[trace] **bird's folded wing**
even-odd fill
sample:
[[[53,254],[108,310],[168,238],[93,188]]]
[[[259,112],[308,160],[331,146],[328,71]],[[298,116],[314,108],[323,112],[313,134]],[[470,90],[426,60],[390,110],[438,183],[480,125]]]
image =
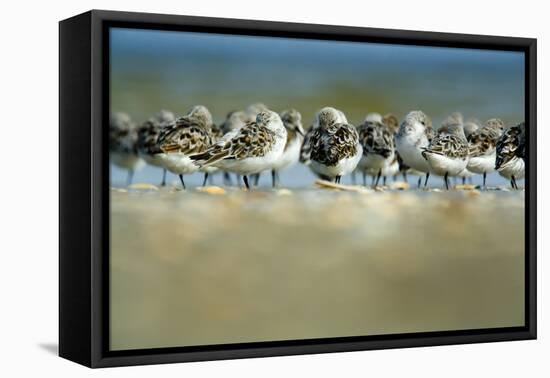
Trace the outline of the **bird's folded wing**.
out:
[[[495,151],[496,147],[496,138],[488,133],[483,129],[473,132],[468,138],[469,146],[469,155],[472,157],[476,157],[480,156],[489,155]]]
[[[257,125],[256,123],[250,123],[239,129],[235,130],[228,133],[218,142],[203,153],[197,155],[192,157],[200,166],[210,165],[224,159],[231,159],[240,160],[251,157],[261,157],[271,150],[276,137],[273,132],[265,127]]]
[[[311,155],[311,148],[312,146],[311,141],[311,137],[314,131],[314,130],[313,126],[311,126],[306,133],[301,147],[300,154],[300,162],[305,164],[309,164],[310,163]]]
[[[457,136],[449,134],[440,134],[435,137],[430,144],[426,151],[432,153],[446,156],[456,158],[464,158],[468,156],[468,149],[466,143],[460,140]]]
[[[175,127],[162,134],[159,138],[158,144],[161,150],[166,153],[181,153],[190,156],[204,152],[212,145],[212,135],[205,128],[195,125],[189,125],[185,127]]]
[[[524,146],[520,146],[520,140],[519,136],[520,132],[519,128],[511,127],[506,131],[498,141],[496,147],[497,154],[496,165],[497,169],[511,160],[515,157],[523,157],[524,151]]]

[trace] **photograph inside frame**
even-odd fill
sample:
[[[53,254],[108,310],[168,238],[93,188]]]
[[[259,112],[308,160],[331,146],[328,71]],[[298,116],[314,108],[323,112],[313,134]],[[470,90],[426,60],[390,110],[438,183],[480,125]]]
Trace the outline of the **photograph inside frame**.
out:
[[[229,35],[111,27],[109,32],[110,94],[109,155],[110,164],[109,349],[115,351],[189,346],[514,327],[525,326],[525,131],[525,57],[524,52],[338,41]]]

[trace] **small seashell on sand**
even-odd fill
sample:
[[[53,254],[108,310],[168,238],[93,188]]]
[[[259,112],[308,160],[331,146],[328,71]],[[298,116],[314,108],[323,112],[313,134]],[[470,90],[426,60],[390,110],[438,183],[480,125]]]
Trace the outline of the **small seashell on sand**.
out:
[[[285,196],[292,195],[292,191],[291,191],[288,189],[282,188],[284,189],[280,189],[276,190],[276,194],[279,196]]]
[[[224,190],[223,188],[216,186],[208,186],[206,187],[202,187],[196,188],[197,191],[213,195],[222,195],[226,194],[225,188]]]
[[[405,182],[401,182],[397,181],[399,182],[392,182],[389,186],[390,189],[393,190],[406,190],[410,189],[410,187],[409,183]]]
[[[160,189],[156,186],[151,184],[145,183],[136,183],[128,186],[128,189],[132,190],[147,191],[157,191]]]
[[[324,180],[316,180],[315,183],[317,186],[323,189],[341,190],[346,191],[356,192],[363,193],[368,193],[372,191],[362,186],[352,185],[347,185],[339,184]]]

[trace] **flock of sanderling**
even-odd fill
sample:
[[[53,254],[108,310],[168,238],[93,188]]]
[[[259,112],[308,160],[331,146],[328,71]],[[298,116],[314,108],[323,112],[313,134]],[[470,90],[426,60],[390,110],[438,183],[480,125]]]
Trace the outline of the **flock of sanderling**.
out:
[[[279,113],[269,110],[264,104],[256,103],[242,110],[229,113],[222,125],[216,126],[208,109],[200,105],[195,106],[184,116],[178,118],[171,112],[163,110],[138,127],[126,113],[112,113],[110,124],[110,159],[113,164],[128,170],[128,182],[131,183],[133,172],[147,163],[164,169],[162,185],[166,184],[166,170],[178,175],[185,189],[184,175],[199,172],[204,172],[203,187],[212,173],[223,172],[225,184],[231,184],[229,172],[242,176],[246,188],[250,189],[249,176],[257,182],[260,172],[271,171],[273,186],[278,184],[278,172],[298,162],[305,164],[320,178],[340,183],[341,176],[351,174],[354,181],[356,172],[362,173],[365,186],[367,175],[372,177],[374,187],[378,187],[380,178],[393,177],[401,173],[406,181],[408,174],[419,175],[418,188],[423,176],[425,188],[431,173],[443,177],[448,190],[450,177],[466,179],[476,174],[482,175],[485,189],[487,174],[496,171],[510,181],[512,188],[518,189],[516,181],[525,176],[525,122],[507,128],[500,119],[491,119],[482,124],[477,120],[464,121],[461,113],[452,113],[436,131],[429,117],[421,111],[410,111],[401,123],[392,113],[385,116],[375,113],[369,113],[362,124],[356,127],[349,123],[343,112],[331,107],[326,107],[317,112],[311,127],[304,132],[301,114],[293,108]]]

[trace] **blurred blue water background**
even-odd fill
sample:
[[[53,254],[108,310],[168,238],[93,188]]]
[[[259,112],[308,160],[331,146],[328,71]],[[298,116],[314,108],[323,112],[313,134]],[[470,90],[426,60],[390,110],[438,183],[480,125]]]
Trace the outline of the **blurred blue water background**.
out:
[[[352,123],[359,124],[368,112],[393,113],[401,119],[410,110],[420,109],[431,116],[436,128],[450,112],[459,111],[467,118],[488,119],[496,116],[509,125],[524,121],[524,58],[523,53],[482,50],[290,39],[127,29],[111,29],[111,110],[128,112],[136,122],[141,122],[163,108],[182,115],[194,104],[203,104],[210,109],[216,122],[222,122],[229,111],[245,108],[250,103],[261,101],[276,111],[295,106],[302,114],[305,127],[309,127],[316,111],[324,106],[333,106],[344,111]],[[292,187],[310,186],[315,178],[306,167],[298,165],[281,173],[282,185]],[[162,170],[147,166],[135,174],[135,182],[160,183]],[[112,166],[111,185],[125,185],[126,172]],[[192,186],[201,184],[202,175],[195,174],[186,178],[186,183]],[[489,185],[504,185],[508,183],[493,173],[488,179]],[[265,173],[260,185],[271,185]],[[436,178],[431,181],[434,186],[441,186],[442,181]],[[216,184],[222,184],[220,175],[214,178]],[[475,177],[474,182],[479,183],[481,178]],[[171,181],[177,178],[169,175]]]

